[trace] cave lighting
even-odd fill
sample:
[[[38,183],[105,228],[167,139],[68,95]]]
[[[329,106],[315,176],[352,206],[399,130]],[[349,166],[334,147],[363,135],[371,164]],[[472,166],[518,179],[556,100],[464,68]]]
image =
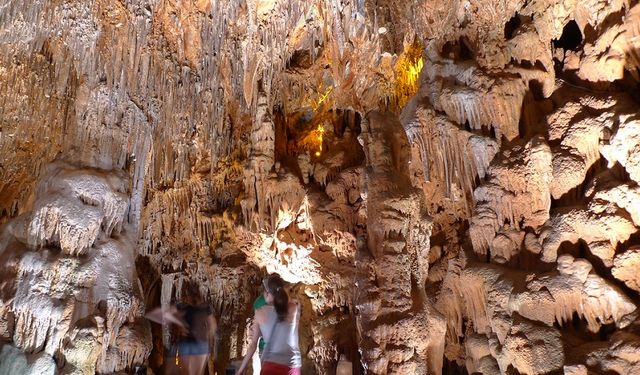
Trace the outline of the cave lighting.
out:
[[[315,153],[315,156],[318,157],[320,156],[322,151],[323,145],[323,135],[325,130],[322,124],[319,124],[317,128],[314,132],[315,134],[315,138],[318,149]]]
[[[424,65],[422,57],[422,47],[419,43],[415,42],[406,48],[396,63],[395,68],[396,81],[395,84],[395,97],[399,107],[403,107],[410,98],[417,92],[419,75]]]
[[[333,87],[329,87],[326,92],[319,97],[317,101],[313,106],[314,113],[315,112],[316,112],[324,102],[333,90]]]

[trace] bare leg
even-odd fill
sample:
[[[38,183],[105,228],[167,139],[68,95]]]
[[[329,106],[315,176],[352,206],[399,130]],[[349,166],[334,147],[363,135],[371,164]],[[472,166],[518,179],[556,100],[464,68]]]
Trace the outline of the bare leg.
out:
[[[255,375],[256,375],[260,374],[261,368],[261,364],[259,351],[257,350],[256,350],[252,358],[252,366],[253,370],[252,374]]]
[[[175,357],[171,357],[171,358],[167,357],[163,366],[163,370],[162,374],[167,375],[178,375],[179,373],[179,369],[177,365],[176,367],[175,361]]]
[[[185,356],[183,364],[184,373],[190,375],[200,375],[204,374],[204,371],[208,360],[209,354],[204,354],[200,355],[195,355]]]

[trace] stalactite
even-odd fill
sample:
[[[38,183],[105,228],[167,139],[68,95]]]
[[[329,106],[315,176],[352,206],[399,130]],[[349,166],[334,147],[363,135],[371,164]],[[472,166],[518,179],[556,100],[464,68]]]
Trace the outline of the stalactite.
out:
[[[248,162],[245,168],[244,179],[245,189],[248,193],[248,198],[242,202],[245,225],[251,228],[266,219],[269,195],[266,190],[268,177],[274,165],[274,144],[275,130],[274,125],[268,116],[270,116],[266,98],[263,94],[258,100],[258,108],[255,115],[251,134],[251,144],[248,158]],[[255,229],[262,229],[258,227]]]
[[[545,277],[529,282],[528,291],[513,299],[513,307],[523,316],[540,321],[550,326],[556,322],[563,326],[572,322],[574,314],[586,320],[589,331],[596,332],[605,324],[613,323],[622,328],[630,323],[637,308],[633,302],[618,289],[597,275],[589,273],[591,266],[586,260],[577,259],[564,255],[558,262],[559,275]],[[532,306],[542,304],[547,307],[542,309],[531,309]]]
[[[485,255],[491,246],[492,241],[500,227],[506,226],[519,230],[528,225],[535,227],[541,227],[549,218],[548,210],[551,204],[549,188],[552,173],[551,150],[544,140],[539,137],[534,137],[525,145],[516,146],[513,150],[496,156],[488,171],[488,179],[474,191],[474,196],[477,203],[470,221],[469,233],[473,243],[474,251],[481,255]],[[527,176],[520,175],[513,172],[514,166],[528,170]]]
[[[473,198],[473,192],[476,177],[484,177],[491,161],[498,148],[495,142],[487,138],[476,136],[459,128],[445,118],[436,114],[431,108],[420,107],[415,110],[414,118],[407,113],[404,128],[410,141],[418,147],[420,158],[423,164],[422,171],[426,181],[443,181],[445,188],[445,196],[455,199],[452,195],[452,186],[456,184],[463,193],[465,201],[471,202]],[[476,158],[463,157],[472,153],[476,155],[483,155]]]
[[[610,215],[605,212],[592,212],[586,209],[574,208],[559,213],[553,216],[550,221],[545,227],[541,237],[542,243],[542,260],[546,262],[556,261],[561,243],[568,241],[573,244],[584,241],[592,254],[601,259],[606,266],[611,266],[617,245],[627,240],[631,234],[635,232],[635,226],[631,220],[623,216]]]
[[[463,267],[463,262],[460,258],[450,260],[448,263],[442,286],[441,292],[436,301],[435,307],[440,313],[444,315],[447,320],[447,334],[448,341],[458,342],[460,338],[466,333],[463,330],[463,319],[467,314],[462,292],[463,284],[460,280],[460,274]],[[435,271],[432,266],[429,276],[430,278],[434,276]]]
[[[495,140],[501,144],[503,135],[509,142],[517,137],[522,103],[526,90],[524,83],[518,78],[490,78],[480,70],[473,66],[455,65],[449,61],[431,61],[426,63],[427,77],[432,84],[428,86],[429,90],[428,95],[434,108],[445,112],[449,118],[460,125],[469,124],[472,130],[480,130],[484,127],[495,129]]]

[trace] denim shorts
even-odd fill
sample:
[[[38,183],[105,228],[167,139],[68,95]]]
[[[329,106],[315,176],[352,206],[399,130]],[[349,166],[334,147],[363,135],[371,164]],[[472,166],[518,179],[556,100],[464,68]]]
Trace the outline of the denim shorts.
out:
[[[204,341],[185,340],[177,343],[168,351],[167,356],[172,357],[176,357],[176,351],[179,356],[200,355],[209,354],[209,343]]]

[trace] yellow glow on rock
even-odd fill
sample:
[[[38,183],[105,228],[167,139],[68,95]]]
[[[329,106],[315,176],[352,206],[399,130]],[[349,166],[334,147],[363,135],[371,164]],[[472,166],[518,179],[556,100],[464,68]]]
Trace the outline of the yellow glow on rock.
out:
[[[419,42],[415,42],[405,48],[405,50],[399,58],[395,66],[395,75],[396,79],[395,86],[395,92],[394,94],[399,107],[403,107],[410,98],[417,92],[418,86],[418,79],[424,64],[422,57],[422,47]]]
[[[325,129],[322,123],[317,125],[315,129],[308,132],[302,139],[299,144],[301,148],[318,157],[322,154],[323,148],[323,144]]]
[[[317,150],[315,154],[318,158],[319,157],[322,151],[323,142],[323,138],[325,130],[322,124],[319,124],[316,130],[314,131],[316,135],[316,140]]]
[[[313,110],[313,118],[307,129],[297,142],[299,149],[307,152],[307,153],[316,157],[320,157],[323,150],[323,144],[325,131],[324,124],[329,113],[323,105],[328,99],[334,88],[330,87],[323,92],[323,94],[318,93],[323,89],[321,88],[317,90],[318,95],[317,99],[309,99],[308,103]]]
[[[333,87],[329,87],[326,92],[319,97],[316,103],[314,103],[313,108],[314,112],[318,110],[318,109],[323,103],[325,101],[332,91]]]

